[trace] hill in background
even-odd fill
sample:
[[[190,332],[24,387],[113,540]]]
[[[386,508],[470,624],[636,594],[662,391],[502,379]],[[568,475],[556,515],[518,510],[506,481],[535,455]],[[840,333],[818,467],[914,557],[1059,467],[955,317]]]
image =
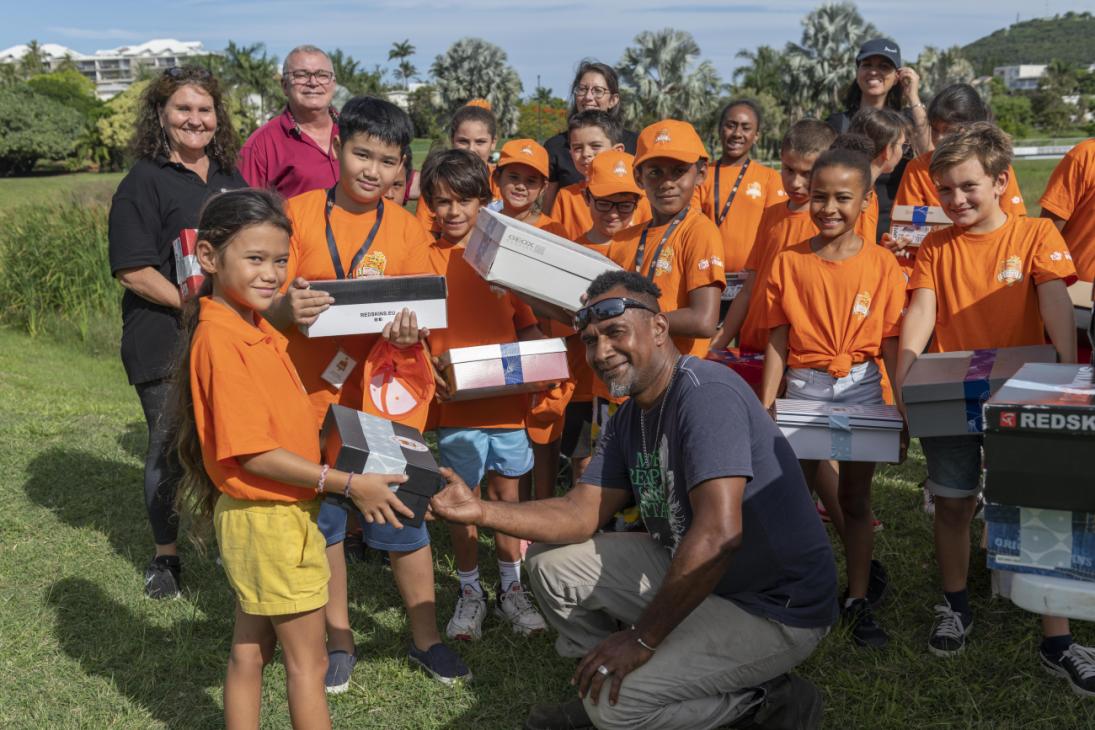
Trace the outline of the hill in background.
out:
[[[973,65],[978,75],[991,75],[994,67],[1019,64],[1044,64],[1054,60],[1086,66],[1095,62],[1095,16],[1087,12],[1079,13],[1069,12],[1052,18],[1042,18],[1019,22],[1007,28],[999,30],[964,47],[963,54]]]

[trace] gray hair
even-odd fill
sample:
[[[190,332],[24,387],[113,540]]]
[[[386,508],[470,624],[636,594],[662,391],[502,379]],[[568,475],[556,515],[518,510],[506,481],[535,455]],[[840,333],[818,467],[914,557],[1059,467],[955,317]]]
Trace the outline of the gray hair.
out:
[[[289,62],[292,57],[298,54],[317,54],[322,55],[330,61],[329,55],[322,49],[314,45],[308,44],[304,44],[293,48],[285,57],[282,67],[282,76],[288,74],[289,70]]]

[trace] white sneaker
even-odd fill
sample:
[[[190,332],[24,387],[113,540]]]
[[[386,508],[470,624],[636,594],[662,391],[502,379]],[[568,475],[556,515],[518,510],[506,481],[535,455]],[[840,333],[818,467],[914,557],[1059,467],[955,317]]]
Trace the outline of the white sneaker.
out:
[[[524,589],[520,582],[513,582],[508,592],[503,593],[499,586],[497,599],[494,609],[495,615],[511,623],[514,633],[525,636],[547,630],[545,620],[537,610],[528,594]]]
[[[482,634],[482,626],[487,610],[487,598],[485,592],[477,592],[470,586],[466,586],[462,590],[458,599],[453,616],[446,627],[446,635],[451,639],[471,641],[480,639]]]

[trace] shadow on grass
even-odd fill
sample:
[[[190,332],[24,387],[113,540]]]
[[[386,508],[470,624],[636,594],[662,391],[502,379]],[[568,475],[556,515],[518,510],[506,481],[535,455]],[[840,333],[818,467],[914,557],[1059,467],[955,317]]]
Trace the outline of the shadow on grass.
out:
[[[208,694],[207,688],[222,684],[227,648],[224,644],[231,631],[231,620],[184,620],[167,627],[154,625],[110,597],[99,586],[85,579],[69,577],[53,583],[46,601],[56,613],[54,633],[63,651],[77,661],[86,674],[106,678],[122,693],[168,727],[210,728],[222,725],[222,710]]]
[[[29,498],[35,503],[50,510],[60,519],[72,527],[93,529],[106,535],[113,549],[142,571],[152,553],[152,541],[143,502],[143,469],[129,464],[104,458],[70,447],[51,447],[36,456],[26,468],[29,475],[24,488]]]
[[[126,424],[125,430],[117,435],[117,441],[119,445],[126,453],[142,462],[146,456],[148,441],[148,429],[144,420],[136,420]]]

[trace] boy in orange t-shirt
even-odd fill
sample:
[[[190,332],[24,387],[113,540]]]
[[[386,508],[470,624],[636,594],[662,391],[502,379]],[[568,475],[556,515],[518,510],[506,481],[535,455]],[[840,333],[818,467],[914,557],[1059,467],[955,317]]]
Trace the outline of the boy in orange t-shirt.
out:
[[[547,151],[533,139],[515,139],[506,143],[502,148],[499,159],[491,176],[492,190],[497,190],[502,204],[500,212],[512,218],[519,220],[556,235],[566,237],[564,228],[555,220],[538,209],[537,204],[546,186],[549,169],[549,160]]]
[[[835,140],[836,134],[829,125],[817,120],[801,120],[793,125],[782,140],[780,178],[788,199],[786,203],[767,207],[758,227],[758,234],[744,266],[747,276],[744,286],[732,303],[717,334],[711,343],[711,349],[726,349],[735,338],[743,352],[764,353],[767,344],[766,293],[768,270],[776,255],[784,248],[809,238],[818,232],[809,213],[809,181],[814,162]]]
[[[494,171],[490,161],[497,144],[497,121],[489,106],[482,106],[478,103],[470,102],[455,112],[450,122],[449,133],[451,148],[469,150],[478,156],[488,168],[488,174]],[[422,225],[436,237],[441,234],[441,227],[433,210],[419,190],[419,197],[414,215]],[[491,176],[491,204],[499,198],[499,193]]]
[[[463,254],[481,206],[487,204],[490,194],[489,180],[481,161],[467,150],[450,150],[429,156],[422,172],[422,194],[436,212],[443,232],[429,252],[435,269],[446,276],[449,296],[448,328],[430,333],[431,351],[438,357],[453,348],[505,343],[542,337],[532,310],[512,293],[495,291],[465,260]],[[453,469],[469,487],[476,490],[485,475],[491,500],[519,501],[518,479],[533,467],[533,457],[525,429],[529,398],[524,394],[454,402],[446,400],[447,386],[439,380],[438,442],[442,466]],[[479,580],[477,529],[473,526],[449,525],[460,586],[456,608],[446,630],[448,637],[472,641],[480,638],[489,599]],[[500,578],[495,600],[495,613],[510,623],[514,632],[525,636],[545,629],[546,625],[520,581],[521,557],[519,539],[496,532],[495,542]]]
[[[729,102],[720,113],[719,135],[723,146],[722,155],[697,190],[699,207],[718,227],[723,241],[724,263],[726,272],[742,272],[754,244],[763,213],[767,207],[786,201],[786,195],[778,172],[752,159],[750,153],[759,136],[763,117],[758,104],[749,98]]]
[[[883,399],[882,376],[876,361],[881,357],[892,377],[896,363],[897,339],[905,296],[905,281],[893,255],[858,235],[855,229],[874,191],[870,157],[855,150],[835,148],[823,153],[814,164],[811,180],[810,211],[820,233],[781,251],[774,259],[766,293],[769,334],[762,387],[762,403],[770,410],[785,379],[785,398],[823,402],[882,405]],[[839,483],[834,495],[817,483],[818,461],[803,462],[803,471],[827,503],[830,514],[839,512],[843,518],[840,533],[846,551],[848,587],[841,612],[856,645],[882,649],[889,637],[873,618],[872,598],[880,602],[882,595],[870,595],[871,570],[884,576],[884,569],[872,565],[874,535],[871,490],[875,463],[846,461],[839,465]]]
[[[1076,362],[1076,341],[1072,307],[1065,287],[1077,277],[1067,246],[1051,222],[1004,213],[999,201],[1007,187],[1011,148],[1010,139],[994,125],[980,121],[945,137],[933,154],[930,171],[943,208],[954,225],[927,235],[919,250],[909,288],[913,294],[902,326],[897,381],[898,393],[919,354],[929,346],[935,352],[1044,344],[1047,331],[1062,363]],[[967,589],[970,543],[970,522],[975,512],[981,477],[981,433],[958,436],[920,438],[928,470],[927,488],[935,497],[934,521],[936,554],[946,600],[935,608],[936,618],[928,650],[939,656],[954,656],[964,649],[973,620]],[[1042,662],[1066,674],[1071,643],[1067,619],[1043,616]]]
[[[588,109],[571,116],[568,125],[568,134],[570,153],[575,167],[584,177],[588,177],[590,163],[600,154],[609,150],[623,151],[623,129],[619,121],[606,112],[596,109]],[[587,180],[563,187],[558,191],[548,212],[564,227],[567,239],[574,240],[591,229],[592,221],[585,193]],[[632,221],[637,224],[649,220],[651,216],[648,201],[642,199]]]
[[[340,118],[340,134],[334,145],[340,166],[340,180],[333,189],[307,192],[288,201],[286,209],[293,226],[285,283],[266,318],[287,336],[289,353],[312,403],[317,432],[332,402],[360,410],[364,403],[362,364],[378,339],[377,334],[307,339],[295,325],[311,324],[334,300],[311,281],[335,279],[435,273],[429,259],[431,237],[403,207],[383,203],[383,195],[394,179],[404,174],[402,151],[410,145],[409,124],[404,111],[385,101],[360,96],[346,103]],[[427,527],[364,524],[363,540],[376,549],[388,551],[396,581],[407,607],[412,640],[409,658],[443,682],[470,674],[457,655],[441,643],[434,611],[433,563]],[[349,622],[344,543],[347,531],[347,511],[325,502],[320,507],[320,527],[328,543],[327,555],[331,570],[330,599],[327,609],[329,659],[328,692],[346,691],[355,662],[353,637]],[[329,245],[332,241],[339,256],[333,258]]]
[[[1063,236],[1074,259],[1079,279],[1086,282],[1095,281],[1095,139],[1088,139],[1077,145],[1064,156],[1052,173],[1040,202],[1043,217],[1052,220]]]

